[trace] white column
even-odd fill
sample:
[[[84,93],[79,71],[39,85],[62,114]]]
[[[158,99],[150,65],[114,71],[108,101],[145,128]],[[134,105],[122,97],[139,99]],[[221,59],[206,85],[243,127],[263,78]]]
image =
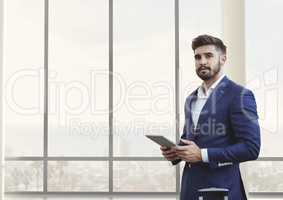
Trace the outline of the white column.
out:
[[[233,80],[241,84],[245,84],[245,40],[244,5],[244,0],[223,0],[223,36],[224,41],[227,45],[228,59],[225,68],[227,75]]]
[[[225,68],[225,73],[234,81],[242,85],[245,85],[245,81],[246,74],[245,67],[245,0],[223,0],[223,31],[224,41],[227,45],[228,59]],[[247,195],[249,191],[247,179],[247,173],[248,169],[247,167],[247,163],[241,163],[240,167],[243,181]]]
[[[4,153],[3,131],[2,125],[3,119],[2,107],[3,103],[2,87],[3,77],[3,0],[0,0],[0,163],[1,161],[0,166],[1,166],[0,171],[0,199],[4,199],[3,195],[4,189],[4,184],[3,180],[4,180],[3,176],[4,168],[4,158],[3,151]]]

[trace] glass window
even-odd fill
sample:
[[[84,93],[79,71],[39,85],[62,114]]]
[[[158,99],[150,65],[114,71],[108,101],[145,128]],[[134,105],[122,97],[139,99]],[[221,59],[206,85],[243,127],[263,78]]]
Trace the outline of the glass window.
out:
[[[44,41],[43,34],[44,29],[43,24],[43,1],[33,0],[26,0],[24,4],[22,0],[10,0],[5,2],[4,23],[4,64],[3,74],[4,112],[4,118],[5,146],[6,156],[42,156],[43,152],[43,64],[43,45]]]
[[[282,192],[283,190],[283,162],[279,161],[255,161],[257,162],[252,162],[248,163],[248,167],[246,172],[247,176],[247,183],[249,188],[249,192]]]
[[[261,129],[262,145],[261,152],[261,156],[268,157],[276,157],[283,156],[282,144],[283,136],[283,113],[281,112],[283,108],[283,92],[283,78],[281,56],[281,47],[283,43],[282,34],[283,36],[283,30],[282,26],[278,26],[278,19],[283,17],[282,9],[283,5],[283,2],[279,0],[252,0],[248,1],[245,1],[246,47],[246,73],[247,85],[255,92],[258,108],[259,118]]]
[[[48,156],[43,158],[43,125],[44,75],[43,71],[44,51],[44,1],[32,0],[10,0],[6,2],[7,9],[5,43],[5,72],[7,101],[6,120],[6,156],[20,156],[12,159],[22,159],[22,156],[35,156],[43,160],[55,156],[57,161],[47,161],[47,192],[120,192],[124,193],[157,192],[175,193],[180,188],[176,188],[176,167],[165,161],[133,161],[137,156],[161,157],[159,146],[144,136],[148,134],[161,134],[175,141],[175,34],[175,0],[125,0],[113,1],[113,40],[113,76],[114,80],[113,97],[109,92],[109,17],[109,1],[93,0],[49,0],[48,61],[48,142]],[[181,109],[186,96],[200,83],[194,72],[193,55],[190,46],[191,39],[199,34],[206,33],[221,35],[221,0],[213,1],[205,0],[198,2],[190,2],[180,0],[180,26],[179,30],[180,36],[180,79],[180,93]],[[6,192],[26,191],[43,191],[43,161],[7,161],[6,176]],[[109,98],[114,104],[113,144],[109,143]],[[106,161],[66,161],[64,157],[76,160],[88,156],[95,158],[104,156]],[[114,160],[112,170],[108,150],[113,148],[114,157],[124,156],[123,161]],[[13,106],[34,113],[26,115],[14,110]],[[113,185],[113,191],[109,191],[109,178]],[[172,197],[160,198],[148,198],[143,199],[177,199]],[[7,199],[24,199],[26,197],[8,197]],[[110,199],[128,199],[123,197],[115,198]],[[184,168],[182,162],[180,171]],[[51,199],[66,199],[60,197]],[[113,172],[109,174],[109,168]]]
[[[11,197],[9,196],[5,196],[5,200],[46,200],[46,198],[42,197],[43,198],[37,197],[29,197],[15,196]]]
[[[146,134],[160,134],[175,140],[174,131],[175,133],[174,114],[175,110],[174,101],[174,73],[175,69],[174,60],[174,1],[170,0],[120,0],[114,2],[114,95],[113,99],[114,103],[114,152],[115,156],[160,156],[160,151],[158,146],[144,136]]]
[[[108,174],[108,163],[101,161],[49,161],[48,164],[48,191],[72,191],[87,192],[108,191],[108,184],[109,186],[108,179],[109,181]]]
[[[5,191],[9,192],[24,191],[43,191],[43,163],[40,161],[7,161],[5,164]]]
[[[142,197],[136,198],[135,196],[135,199],[142,200],[177,200],[180,198],[168,197],[164,197],[160,198],[156,197],[144,197],[140,198]],[[134,198],[132,197],[125,197],[121,198],[113,198],[113,200],[131,200]]]
[[[176,192],[176,168],[168,162],[160,161],[121,161],[119,162],[114,162],[114,175],[113,179],[114,185],[114,191],[119,192]]]
[[[69,0],[50,0],[49,39],[49,80],[48,84],[49,88],[49,125],[48,152],[50,156],[103,156],[108,155],[108,134],[109,130],[108,125],[108,90],[109,92],[108,80],[108,1],[103,1],[95,0],[91,1]]]
[[[34,197],[30,196],[28,197],[14,196],[13,194],[13,197],[9,197],[5,196],[5,200],[64,200],[68,199],[77,200],[112,200],[112,198],[93,197],[81,197],[83,196],[77,197],[71,197],[71,198],[69,197],[67,198],[63,196],[61,197]]]

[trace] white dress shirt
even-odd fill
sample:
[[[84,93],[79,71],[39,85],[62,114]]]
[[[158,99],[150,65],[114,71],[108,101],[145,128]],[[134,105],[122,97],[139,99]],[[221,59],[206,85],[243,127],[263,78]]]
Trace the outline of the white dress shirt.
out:
[[[195,129],[197,126],[198,120],[203,107],[205,104],[210,95],[215,88],[224,77],[225,75],[223,74],[207,89],[204,83],[198,88],[197,93],[197,98],[194,102],[193,100],[191,110],[192,115],[192,119]],[[203,163],[204,162],[209,162],[208,153],[207,154],[207,149],[201,149],[201,154]]]

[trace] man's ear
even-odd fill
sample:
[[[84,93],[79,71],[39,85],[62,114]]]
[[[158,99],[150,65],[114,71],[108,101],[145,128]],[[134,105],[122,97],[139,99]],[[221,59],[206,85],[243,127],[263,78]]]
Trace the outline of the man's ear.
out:
[[[221,56],[220,54],[220,61],[221,65],[225,65],[223,64],[225,63],[227,58],[226,54],[222,54]]]

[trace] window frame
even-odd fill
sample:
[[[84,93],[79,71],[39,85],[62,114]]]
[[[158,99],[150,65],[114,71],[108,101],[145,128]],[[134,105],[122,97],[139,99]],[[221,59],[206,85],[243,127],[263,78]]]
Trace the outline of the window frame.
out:
[[[108,157],[82,157],[74,156],[63,157],[49,156],[48,153],[48,68],[48,60],[49,56],[48,52],[49,48],[48,44],[49,42],[49,0],[44,0],[44,113],[43,152],[43,156],[31,156],[9,157],[5,157],[5,161],[43,161],[43,186],[42,191],[37,192],[27,191],[5,192],[6,195],[47,195],[51,194],[62,195],[76,194],[81,195],[104,195],[108,196],[117,195],[145,195],[162,196],[164,195],[168,197],[168,195],[173,197],[178,196],[180,189],[180,165],[176,166],[176,190],[173,192],[113,192],[113,162],[118,161],[167,161],[162,157],[131,157],[124,156],[114,157],[113,154],[113,0],[109,0],[109,58],[108,56],[109,64],[109,152]],[[74,192],[70,191],[66,192],[54,192],[48,191],[48,161],[107,161],[109,169],[109,183],[108,192]],[[176,88],[175,93],[175,109],[176,121],[175,132],[176,130],[175,138],[177,142],[180,136],[179,133],[179,90],[179,42],[179,0],[172,0],[174,3],[174,19],[175,25],[174,29],[175,35],[175,85]]]
[[[180,165],[176,166],[176,192],[113,192],[113,162],[118,161],[165,161],[164,157],[114,157],[113,154],[113,83],[113,0],[109,0],[109,73],[109,147],[109,153],[108,157],[52,157],[48,156],[48,78],[47,76],[48,72],[48,47],[49,35],[48,31],[49,25],[49,0],[44,0],[44,84],[44,135],[43,139],[44,143],[43,148],[43,157],[27,157],[23,156],[19,157],[5,157],[5,161],[43,161],[43,188],[42,192],[31,192],[25,191],[9,192],[5,192],[5,194],[10,195],[50,195],[48,194],[57,195],[67,195],[74,194],[78,195],[111,196],[118,195],[129,196],[134,195],[157,196],[176,197],[179,195],[180,187]],[[48,161],[107,161],[109,164],[109,192],[52,192],[48,191]],[[175,117],[176,121],[175,132],[175,140],[178,141],[180,136],[179,132],[180,128],[180,107],[179,103],[180,89],[179,81],[180,77],[179,70],[180,66],[179,61],[180,58],[179,53],[179,0],[172,0],[174,3],[174,18],[175,24],[174,28],[175,36],[175,47],[174,51],[175,57]],[[255,196],[283,196],[283,192],[251,192],[250,195]],[[256,161],[283,161],[283,157],[261,157]]]

